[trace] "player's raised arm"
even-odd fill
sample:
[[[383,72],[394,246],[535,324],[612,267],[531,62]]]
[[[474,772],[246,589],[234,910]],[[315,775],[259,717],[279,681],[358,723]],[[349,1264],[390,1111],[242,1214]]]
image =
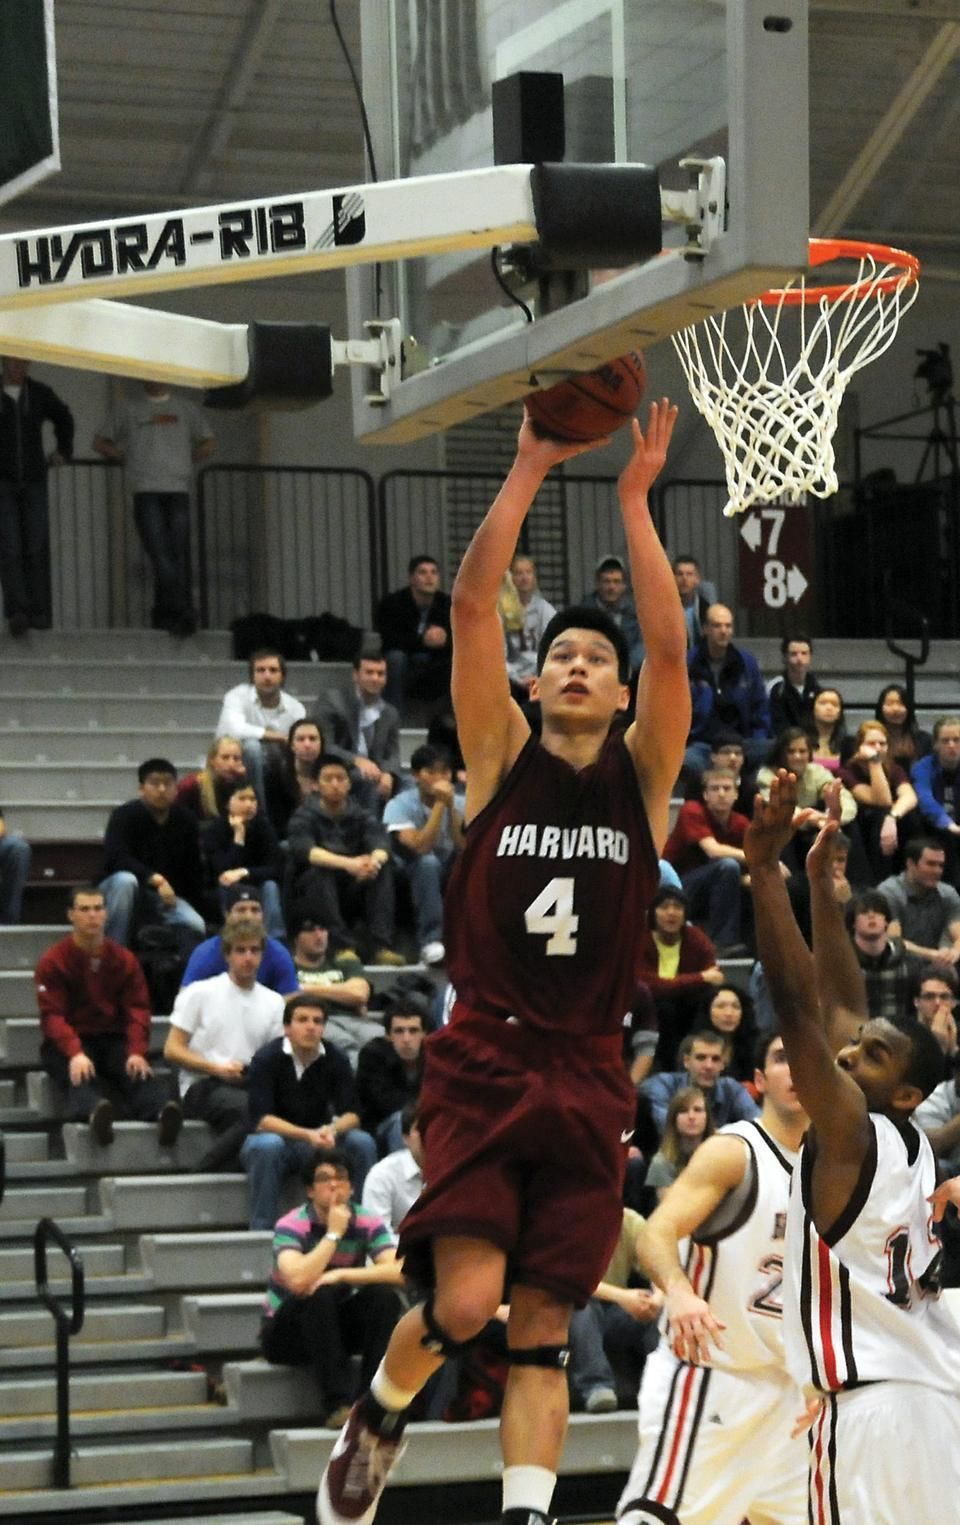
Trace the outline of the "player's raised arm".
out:
[[[695,1292],[682,1267],[678,1245],[702,1225],[730,1191],[742,1183],[747,1164],[747,1152],[742,1140],[735,1137],[717,1135],[702,1143],[638,1234],[636,1251],[641,1269],[664,1292],[671,1344],[677,1358],[696,1364],[709,1362],[711,1341],[722,1349],[722,1322],[715,1318],[707,1303]]]
[[[458,735],[467,769],[467,819],[474,817],[491,796],[525,744],[530,729],[511,697],[505,659],[503,634],[497,607],[502,581],[514,554],[522,524],[546,475],[554,465],[594,447],[539,438],[526,417],[519,433],[516,457],[501,489],[465,553],[452,590],[452,622],[453,644],[452,692]]]
[[[780,855],[796,829],[806,821],[804,811],[795,819],[797,796],[796,778],[781,769],[771,784],[769,801],[757,798],[754,815],[743,845],[751,877],[758,951],[782,1033],[796,1093],[835,1163],[860,1165],[870,1139],[865,1096],[853,1079],[835,1064],[835,1054],[819,1004],[815,963],[795,920],[780,867]],[[831,955],[817,948],[817,961]]]
[[[844,914],[834,892],[832,842],[840,826],[839,800],[841,785],[838,781],[828,787],[824,795],[828,819],[806,857],[805,870],[810,885],[814,956],[820,1010],[829,1045],[834,1054],[854,1039],[869,1016],[865,980],[844,922]]]
[[[650,407],[646,433],[635,419],[632,425],[634,450],[618,484],[636,608],[646,654],[639,676],[635,724],[627,731],[627,743],[633,755],[654,840],[659,851],[667,835],[669,800],[680,769],[690,725],[686,627],[673,572],[653,524],[648,501],[649,490],[664,465],[678,410],[665,398]]]

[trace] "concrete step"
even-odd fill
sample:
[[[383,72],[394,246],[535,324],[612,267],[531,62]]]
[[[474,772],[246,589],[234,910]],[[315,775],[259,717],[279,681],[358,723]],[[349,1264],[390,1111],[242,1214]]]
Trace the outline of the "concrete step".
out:
[[[26,797],[19,800],[5,802],[10,825],[28,839],[33,846],[70,839],[82,841],[89,844],[100,844],[110,811],[121,801],[110,799],[85,803],[36,800]],[[53,906],[45,907],[45,915],[52,914]]]
[[[244,1285],[264,1289],[272,1267],[272,1235],[269,1231],[246,1231],[220,1233],[142,1234],[139,1239],[139,1251],[142,1266],[156,1288],[194,1290]]]
[[[165,732],[151,722],[152,718],[146,708],[137,723],[127,727],[119,726],[95,729],[86,726],[64,727],[40,725],[23,730],[0,726],[0,747],[5,761],[11,764],[84,762],[125,764],[133,770],[148,753],[145,749],[150,744],[162,753],[172,748],[181,757],[204,758],[211,739],[210,726],[198,726],[192,729],[169,725]]]
[[[185,1295],[182,1300],[184,1330],[203,1352],[255,1352],[259,1347],[258,1338],[264,1294],[262,1290],[248,1293]]]
[[[96,1342],[71,1341],[71,1368],[87,1367],[101,1370],[107,1366],[140,1366],[146,1363],[167,1363],[177,1360],[195,1359],[200,1354],[194,1341],[180,1332],[174,1331],[159,1337]],[[46,1344],[3,1349],[0,1355],[0,1369],[10,1372],[23,1371],[30,1373],[56,1368],[56,1347],[52,1340]]]
[[[144,1176],[105,1178],[100,1182],[100,1198],[102,1209],[121,1230],[185,1229],[246,1227],[248,1219],[247,1184],[245,1175],[219,1174],[182,1174],[171,1178]]]
[[[160,1525],[148,1511],[158,1506],[182,1511],[175,1519],[168,1519],[162,1525],[183,1525],[184,1519],[204,1525],[303,1525],[303,1513],[292,1517],[271,1507],[272,1501],[287,1491],[284,1479],[270,1467],[255,1467],[253,1471],[180,1479],[164,1478],[109,1484],[109,1491],[96,1483],[71,1487],[68,1491],[45,1489],[6,1492],[0,1499],[0,1517],[9,1517],[18,1521],[33,1518],[59,1522],[73,1516],[104,1521],[104,1508],[114,1511],[107,1518],[132,1525],[128,1511],[138,1508],[148,1512],[136,1517],[137,1525]],[[247,1510],[250,1499],[264,1499],[263,1512],[229,1513],[231,1499],[236,1501],[238,1510]]]
[[[0,1221],[7,1222],[14,1220],[32,1219],[34,1223],[41,1217],[48,1216],[58,1220],[62,1217],[76,1217],[85,1213],[88,1206],[87,1191],[84,1185],[58,1185],[49,1187],[37,1186],[8,1188],[0,1208]]]
[[[71,1479],[75,1486],[150,1480],[164,1481],[175,1478],[210,1478],[217,1475],[253,1472],[254,1458],[252,1441],[242,1438],[219,1437],[192,1440],[187,1444],[175,1439],[138,1444],[82,1445],[76,1447],[72,1458]],[[53,1481],[51,1449],[21,1449],[0,1455],[0,1491],[49,1488]]]
[[[64,1123],[62,1130],[66,1160],[77,1172],[83,1174],[111,1175],[115,1173],[140,1175],[154,1171],[194,1171],[210,1145],[213,1135],[205,1122],[187,1120],[184,1124],[179,1137],[171,1148],[160,1149],[155,1124],[139,1122],[116,1122],[113,1144],[101,1147],[90,1136],[89,1128],[84,1124]]]
[[[16,1104],[17,1090],[16,1083],[13,1079],[7,1078],[0,1081],[0,1108],[8,1108],[12,1107]]]
[[[166,1316],[163,1306],[137,1305],[88,1306],[82,1330],[71,1338],[71,1349],[80,1344],[88,1345],[131,1340],[157,1340],[166,1333]],[[44,1308],[23,1310],[6,1310],[0,1325],[0,1347],[34,1347],[50,1340],[53,1327],[52,1315]]]
[[[56,941],[65,936],[69,929],[65,921],[59,924],[8,926],[0,927],[0,971],[33,970],[40,956]]]
[[[29,1016],[0,1018],[0,1067],[11,1067],[36,1068],[40,1062],[41,1035],[37,1015]],[[169,1016],[153,1017],[150,1034],[149,1053],[155,1057],[161,1056],[169,1028]]]
[[[44,1070],[27,1071],[25,1078],[26,1104],[33,1109],[36,1115],[43,1118],[58,1118],[62,1116],[63,1110],[60,1098],[55,1095],[50,1077]]]
[[[311,1372],[305,1369],[271,1365],[262,1359],[224,1363],[222,1376],[228,1396],[243,1423],[261,1421],[276,1425],[293,1420],[316,1421],[319,1399],[315,1380]]]
[[[103,1277],[123,1276],[125,1266],[125,1251],[121,1244],[76,1243],[75,1246],[82,1258],[87,1282]],[[0,1250],[0,1286],[26,1282],[33,1284],[34,1258],[32,1245]],[[58,1252],[56,1260],[52,1255],[48,1258],[48,1268],[52,1280],[69,1285],[69,1275],[57,1275],[59,1266],[65,1265]]]
[[[0,762],[0,798],[11,803],[29,800],[34,806],[46,803],[65,805],[112,800],[118,804],[135,796],[137,790],[136,771],[140,758],[127,761],[66,761]],[[203,763],[205,748],[194,754],[185,754],[178,739],[170,759],[181,775],[187,773]],[[16,806],[16,821],[20,820],[20,807]],[[149,744],[145,735],[144,746]]]
[[[71,1418],[85,1412],[104,1410],[122,1410],[207,1404],[207,1381],[205,1372],[170,1372],[145,1370],[133,1373],[121,1380],[115,1372],[73,1375],[70,1384],[70,1404]],[[34,1377],[0,1381],[0,1416],[6,1419],[53,1414],[56,1410],[56,1381],[52,1373]],[[11,1438],[0,1430],[0,1441]]]
[[[33,972],[28,969],[7,970],[0,970],[0,1017],[36,1017],[37,1009]]]
[[[8,1167],[14,1164],[41,1162],[49,1162],[49,1135],[45,1132],[22,1132],[8,1134],[5,1140],[6,1159]]]
[[[235,1427],[238,1417],[232,1408],[213,1401],[195,1403],[113,1408],[108,1402],[98,1411],[73,1413],[71,1419],[71,1437],[74,1444],[82,1438],[115,1441],[143,1436],[142,1444],[149,1446],[154,1443],[152,1437],[174,1433],[188,1446],[198,1431],[223,1433]],[[34,1445],[54,1440],[57,1433],[56,1413],[40,1416],[0,1418],[0,1455],[4,1444]]]
[[[53,630],[46,632],[31,631],[26,638],[13,639],[5,633],[0,633],[0,657],[20,662],[45,663],[50,660],[65,660],[75,653],[89,660],[100,660],[118,663],[141,658],[149,661],[168,653],[186,664],[229,661],[231,657],[231,633],[226,630],[203,630],[190,637],[173,641],[166,634],[147,629],[111,629]]]
[[[181,661],[172,653],[147,657],[131,652],[116,660],[89,657],[81,644],[73,654],[67,648],[40,661],[11,658],[3,663],[4,685],[14,691],[43,695],[65,696],[116,692],[147,698],[153,693],[176,694],[182,687],[188,692],[221,698],[232,687],[249,680],[247,662],[214,660]],[[341,686],[350,679],[350,663],[287,663],[286,690],[312,706],[318,695]]]
[[[390,1481],[390,1488],[492,1479],[500,1472],[499,1421],[491,1419],[455,1426],[439,1422],[411,1424],[408,1429],[409,1444]],[[572,1415],[563,1456],[564,1475],[629,1471],[636,1452],[637,1415],[626,1411],[603,1416]],[[327,1429],[273,1429],[269,1445],[278,1471],[286,1477],[290,1492],[313,1491],[320,1471],[325,1464],[337,1436]]]

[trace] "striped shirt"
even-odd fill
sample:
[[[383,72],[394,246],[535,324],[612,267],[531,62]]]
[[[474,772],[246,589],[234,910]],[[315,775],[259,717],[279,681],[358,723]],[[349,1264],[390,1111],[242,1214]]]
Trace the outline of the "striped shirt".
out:
[[[268,1319],[294,1295],[284,1285],[276,1269],[281,1252],[292,1250],[308,1255],[322,1239],[327,1231],[327,1225],[319,1221],[311,1203],[307,1202],[284,1216],[276,1223],[272,1248],[273,1267],[264,1299],[263,1313]],[[394,1249],[396,1241],[381,1219],[359,1204],[351,1202],[351,1218],[346,1231],[336,1246],[326,1269],[358,1268],[387,1250]]]

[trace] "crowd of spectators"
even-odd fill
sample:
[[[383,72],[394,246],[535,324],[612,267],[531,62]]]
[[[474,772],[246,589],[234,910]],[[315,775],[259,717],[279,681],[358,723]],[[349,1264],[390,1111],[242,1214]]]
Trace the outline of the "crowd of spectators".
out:
[[[204,765],[183,779],[162,755],[139,765],[137,796],[117,806],[106,823],[101,879],[70,894],[70,933],[46,952],[35,970],[44,1064],[67,1118],[87,1122],[97,1147],[111,1147],[117,1117],[154,1123],[160,1149],[174,1149],[186,1118],[208,1125],[201,1170],[244,1170],[248,1180],[250,1228],[274,1231],[275,1265],[264,1310],[262,1347],[266,1360],[312,1367],[329,1424],[339,1427],[348,1398],[349,1354],[374,1369],[402,1306],[402,1273],[394,1252],[399,1222],[424,1185],[417,1105],[427,1035],[443,1017],[443,888],[464,839],[464,797],[455,746],[423,745],[403,767],[399,731],[413,704],[431,706],[441,734],[449,724],[450,608],[434,559],[413,557],[406,587],[382,600],[376,616],[380,643],[366,636],[345,690],[327,690],[309,707],[289,694],[283,654],[265,647],[251,655],[248,680],[227,692]],[[902,685],[883,687],[873,717],[847,736],[842,695],[812,673],[813,644],[799,633],[782,640],[783,671],[768,684],[692,557],[678,557],[674,568],[688,626],[693,722],[678,792],[686,794],[663,852],[663,882],[637,938],[638,991],[624,1054],[637,1094],[637,1125],[626,1179],[622,1243],[592,1301],[573,1321],[571,1391],[577,1406],[598,1413],[628,1400],[655,1335],[660,1298],[641,1282],[632,1246],[640,1223],[703,1140],[724,1123],[756,1117],[755,1046],[774,1020],[753,950],[750,887],[742,846],[754,792],[767,794],[778,767],[793,771],[808,818],[781,865],[801,928],[810,931],[803,859],[824,816],[826,788],[839,776],[842,831],[835,844],[835,881],[875,1016],[914,1008],[944,1049],[944,1082],[917,1113],[945,1170],[960,1170],[957,1011],[960,952],[960,716],[941,716],[929,736],[919,728]],[[534,558],[517,555],[500,604],[512,692],[536,722],[536,646],[552,608],[539,591]],[[0,921],[18,921],[31,850],[0,818]],[[612,552],[598,561],[592,599],[619,620],[639,666],[625,564]],[[404,976],[380,999],[364,962],[396,972],[408,960],[397,949],[398,902],[408,951],[431,971],[416,984]],[[170,1007],[159,1008],[150,978],[155,949],[166,949],[179,975]],[[151,1011],[171,1017],[163,1052],[172,1076],[151,1064]]]

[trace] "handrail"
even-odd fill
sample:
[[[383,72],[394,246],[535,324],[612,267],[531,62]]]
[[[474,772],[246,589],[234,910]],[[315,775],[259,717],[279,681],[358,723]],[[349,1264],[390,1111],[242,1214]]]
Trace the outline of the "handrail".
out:
[[[58,1225],[51,1218],[41,1218],[34,1233],[34,1264],[36,1288],[39,1298],[53,1316],[56,1327],[57,1426],[54,1454],[53,1482],[56,1488],[70,1488],[69,1365],[69,1337],[82,1329],[85,1313],[85,1283],[82,1257]],[[47,1275],[47,1240],[53,1240],[66,1256],[71,1266],[71,1310],[69,1315],[50,1288]]]
[[[0,1129],[0,1203],[2,1203],[5,1194],[6,1184],[6,1142],[4,1133]]]
[[[913,711],[915,707],[915,674],[917,667],[922,667],[928,661],[930,649],[930,634],[929,619],[923,611],[894,593],[892,573],[888,567],[884,576],[885,641],[889,651],[905,663],[904,687],[906,691],[908,708]],[[919,654],[915,654],[900,645],[890,633],[892,618],[895,612],[916,623],[919,631],[920,647]]]

